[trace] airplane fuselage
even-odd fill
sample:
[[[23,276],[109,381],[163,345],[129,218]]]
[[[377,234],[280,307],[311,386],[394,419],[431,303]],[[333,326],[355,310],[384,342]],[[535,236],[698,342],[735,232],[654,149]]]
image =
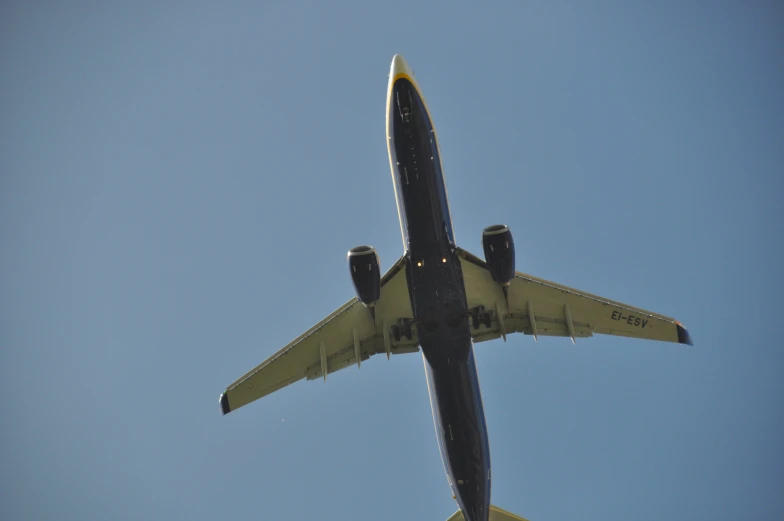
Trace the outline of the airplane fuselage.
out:
[[[449,205],[435,130],[427,108],[412,75],[400,57],[394,57],[387,102],[387,131],[388,147],[404,245],[407,257],[407,282],[421,347],[438,443],[450,486],[467,521],[487,521],[490,501],[490,459],[488,438],[468,318],[467,302],[460,261],[456,253]]]

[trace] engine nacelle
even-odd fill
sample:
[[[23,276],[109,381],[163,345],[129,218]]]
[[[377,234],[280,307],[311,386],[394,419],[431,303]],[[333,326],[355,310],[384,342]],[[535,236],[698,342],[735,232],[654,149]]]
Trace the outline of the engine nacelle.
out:
[[[488,227],[483,230],[482,239],[485,257],[490,273],[495,281],[505,286],[514,278],[515,270],[515,252],[513,240],[511,233],[506,225],[494,225]]]
[[[367,306],[372,306],[380,298],[380,275],[379,258],[375,249],[371,246],[359,246],[349,250],[348,255],[348,262],[351,276],[358,300]]]

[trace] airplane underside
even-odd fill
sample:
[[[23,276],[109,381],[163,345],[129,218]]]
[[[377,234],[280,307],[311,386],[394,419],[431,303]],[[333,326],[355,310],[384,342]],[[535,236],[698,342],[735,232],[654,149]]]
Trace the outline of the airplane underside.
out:
[[[363,362],[374,356],[422,352],[438,445],[450,487],[460,509],[446,521],[526,521],[491,504],[491,475],[489,443],[474,353],[474,344],[517,334],[571,338],[572,342],[599,334],[693,345],[687,329],[675,319],[516,271],[514,241],[506,225],[487,226],[482,233],[484,260],[456,246],[436,133],[429,111],[409,67],[400,55],[394,56],[390,72],[386,108],[388,151],[405,253],[382,275],[379,258],[373,246],[351,247],[346,258],[356,296],[227,387],[218,400],[224,415],[301,380],[325,379],[340,370]]]
[[[438,444],[452,491],[468,521],[486,521],[490,503],[490,460],[488,439],[469,326],[468,310],[460,262],[455,250],[451,222],[435,132],[423,100],[413,82],[404,70],[395,73],[394,64],[388,118],[388,131],[390,156],[394,162],[395,182],[408,262],[407,275],[414,318],[421,324],[419,342],[423,355]]]

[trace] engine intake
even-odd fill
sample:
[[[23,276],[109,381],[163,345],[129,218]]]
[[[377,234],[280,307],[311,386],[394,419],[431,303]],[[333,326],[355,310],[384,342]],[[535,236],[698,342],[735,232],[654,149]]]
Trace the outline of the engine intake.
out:
[[[495,225],[487,227],[483,230],[482,239],[485,257],[490,273],[495,281],[505,286],[509,284],[514,277],[515,269],[515,252],[513,239],[511,233],[506,225]]]
[[[368,307],[372,306],[380,298],[380,275],[379,258],[375,249],[371,246],[359,246],[349,250],[348,255],[348,262],[351,276],[358,300]]]

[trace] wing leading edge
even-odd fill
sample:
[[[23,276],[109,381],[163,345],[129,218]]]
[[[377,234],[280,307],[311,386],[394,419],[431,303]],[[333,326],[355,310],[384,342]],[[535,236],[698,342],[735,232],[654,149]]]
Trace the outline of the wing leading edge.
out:
[[[381,277],[381,291],[379,299],[375,306],[375,321],[365,306],[355,297],[296,339],[230,385],[220,397],[220,406],[224,415],[304,378],[310,380],[322,377],[326,380],[327,375],[354,364],[360,366],[363,361],[378,353],[389,355],[417,352],[419,348],[406,279],[406,258],[402,257]]]
[[[477,342],[503,337],[510,333],[518,332],[535,336],[567,336],[574,340],[578,337],[590,337],[595,333],[663,341],[693,345],[690,335],[683,325],[673,318],[594,295],[529,275],[517,272],[509,287],[507,300],[500,285],[494,281],[483,260],[458,247],[465,283],[469,309],[480,309],[490,318],[485,323],[479,320],[478,328],[472,323],[472,335]]]

